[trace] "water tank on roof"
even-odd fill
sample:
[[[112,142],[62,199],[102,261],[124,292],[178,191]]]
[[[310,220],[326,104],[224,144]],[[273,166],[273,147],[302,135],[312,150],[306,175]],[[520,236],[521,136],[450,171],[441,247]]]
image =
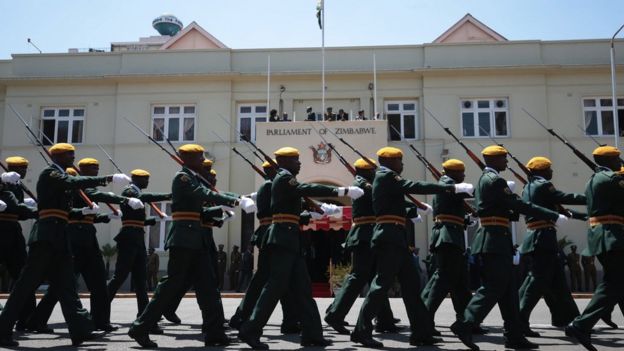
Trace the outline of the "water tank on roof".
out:
[[[163,14],[152,21],[153,28],[157,30],[161,35],[173,36],[181,30],[183,26],[182,22],[176,17],[172,15],[167,14]]]

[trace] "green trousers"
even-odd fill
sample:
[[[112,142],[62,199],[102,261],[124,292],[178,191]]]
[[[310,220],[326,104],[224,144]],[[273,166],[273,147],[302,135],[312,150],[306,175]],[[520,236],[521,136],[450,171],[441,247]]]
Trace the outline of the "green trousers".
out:
[[[375,275],[375,271],[376,259],[372,250],[369,245],[360,245],[352,249],[352,265],[351,272],[345,278],[339,291],[336,295],[334,300],[327,310],[325,319],[329,321],[342,322],[361,292],[365,285],[371,283]],[[381,304],[377,317],[377,324],[383,326],[390,325],[394,325],[394,318],[387,295]]]
[[[238,320],[239,323],[243,323],[249,319],[262,291],[262,290],[269,278],[270,259],[265,249],[259,249],[258,264],[257,269],[253,276],[242,300],[231,319]],[[283,317],[282,326],[293,326],[299,324],[300,318],[296,303],[291,293],[287,291],[279,300],[282,308]]]
[[[462,251],[455,246],[447,245],[442,245],[436,249],[435,257],[436,261],[436,269],[427,284],[429,290],[424,290],[421,296],[427,308],[433,316],[449,292],[451,295],[452,303],[458,319],[462,319],[464,311],[473,294],[469,290],[467,260]]]
[[[152,298],[143,312],[132,324],[131,330],[143,334],[147,334],[151,327],[156,324],[162,314],[179,296],[181,290],[186,288],[190,279],[196,291],[196,298],[202,314],[203,322],[202,329],[209,335],[223,334],[223,324],[217,311],[220,296],[217,279],[212,269],[207,269],[211,264],[208,250],[202,249],[192,249],[177,247],[171,247],[166,277],[161,278]]]
[[[23,307],[30,299],[37,288],[46,277],[49,281],[49,291],[58,297],[69,332],[72,337],[81,337],[93,332],[94,326],[88,312],[81,306],[78,294],[76,294],[73,262],[68,245],[56,245],[48,242],[40,241],[30,245],[26,263],[0,315],[0,336],[8,336],[12,334],[13,327]]]
[[[420,296],[420,275],[413,259],[407,248],[394,245],[382,245],[373,248],[377,259],[376,274],[366,297],[360,310],[356,326],[353,333],[368,339],[372,334],[372,320],[378,313],[387,297],[387,292],[398,277],[403,299],[410,324],[413,339],[423,339],[431,336],[434,329],[433,318],[425,306]]]
[[[579,313],[578,308],[572,296],[566,281],[563,267],[560,262],[556,252],[545,252],[535,251],[531,253],[532,259],[532,266],[520,289],[520,319],[524,331],[530,327],[530,314],[542,297],[547,298],[549,308],[553,317],[553,322],[557,322],[560,325],[570,323]]]
[[[265,249],[269,260],[268,278],[264,286],[249,318],[241,327],[240,332],[252,338],[260,338],[263,329],[281,297],[287,292],[290,292],[301,314],[302,338],[309,339],[318,339],[322,337],[322,325],[317,305],[312,296],[312,290],[311,283],[305,260],[301,254],[277,245],[271,245]]]
[[[591,300],[581,315],[575,319],[573,323],[575,326],[588,333],[602,316],[612,310],[613,306],[624,298],[624,279],[622,279],[624,268],[624,251],[610,251],[597,256],[598,260],[603,265],[604,276],[602,281],[597,287]]]

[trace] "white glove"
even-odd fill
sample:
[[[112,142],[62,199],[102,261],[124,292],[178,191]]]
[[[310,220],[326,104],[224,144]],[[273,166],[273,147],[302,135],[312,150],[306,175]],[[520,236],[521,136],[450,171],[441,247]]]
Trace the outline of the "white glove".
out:
[[[127,202],[130,207],[135,210],[144,208],[144,205],[142,201],[136,198],[128,198],[128,200]]]
[[[557,220],[556,221],[556,226],[559,226],[568,221],[568,217],[564,216],[566,215],[559,214],[559,216]]]
[[[241,197],[239,202],[240,204],[241,209],[247,213],[252,213],[257,211],[257,208],[255,202],[251,198],[245,197]]]
[[[418,215],[415,217],[410,218],[410,219],[414,224],[421,223],[423,222],[423,218],[419,215]]]
[[[221,209],[224,211],[226,211],[233,212],[235,209],[236,208],[225,205],[220,205]]]
[[[231,211],[227,211],[224,213],[223,222],[225,222],[230,221],[236,218],[235,212]]]
[[[421,209],[419,206],[417,209],[418,214],[421,216],[425,216],[430,215],[433,211],[432,207],[429,204],[425,203],[421,203],[427,208],[425,209]]]
[[[4,201],[0,200],[0,212],[2,212],[6,210],[7,206],[7,205]]]
[[[358,187],[356,186],[350,186],[348,187],[339,187],[338,190],[338,196],[348,196],[352,199],[354,200],[364,195],[364,191]]]
[[[244,196],[250,198],[255,202],[257,199],[257,192],[254,192],[252,193]]]
[[[34,199],[30,198],[25,198],[23,203],[30,207],[36,207],[37,205],[36,201]]]
[[[516,252],[513,257],[513,265],[519,265],[520,263],[520,254],[517,252]]]
[[[123,215],[122,211],[118,209],[117,214],[113,213],[115,212],[107,213],[108,218],[112,220],[115,219],[121,219],[122,215]]]
[[[164,217],[159,220],[164,221],[170,221],[172,220],[172,216],[168,215],[165,215]]]
[[[468,183],[457,183],[459,184],[455,184],[455,192],[458,193],[465,193],[471,195],[472,195],[474,191],[474,187],[472,184]]]
[[[333,204],[322,203],[320,207],[322,211],[323,211],[325,215],[329,216],[340,213],[340,208],[337,206]]]
[[[1,174],[1,179],[3,183],[16,184],[20,181],[21,177],[17,172],[5,172]]]
[[[318,220],[324,217],[324,215],[316,212],[309,212],[311,216],[312,219],[317,220]]]
[[[515,190],[515,185],[516,185],[514,181],[507,181],[507,184],[511,191],[514,192]]]
[[[99,207],[97,204],[93,203],[93,208],[85,207],[81,208],[81,211],[83,215],[95,214],[98,213],[99,209]]]
[[[113,184],[126,185],[130,183],[131,182],[131,178],[128,176],[122,173],[117,173],[119,174],[113,174],[112,178],[112,182]]]

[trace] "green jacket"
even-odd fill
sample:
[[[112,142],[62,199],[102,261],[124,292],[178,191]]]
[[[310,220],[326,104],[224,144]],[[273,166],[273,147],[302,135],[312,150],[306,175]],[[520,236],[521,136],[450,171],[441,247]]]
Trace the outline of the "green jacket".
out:
[[[272,181],[268,179],[258,188],[256,195],[256,204],[257,210],[256,215],[259,220],[271,217],[271,191]],[[265,240],[265,235],[269,227],[269,224],[260,224],[251,237],[251,244],[261,248],[264,240]]]
[[[461,251],[465,251],[465,246],[464,235],[465,225],[462,225],[446,221],[436,221],[433,227],[430,242],[430,246],[433,251],[442,245],[451,245]],[[465,216],[464,199],[470,196],[466,194],[458,194],[446,192],[440,194],[436,194],[432,204],[434,217],[442,215],[449,215],[460,218],[464,221]],[[446,185],[454,185],[456,182],[447,175],[443,175],[439,180],[439,184]]]
[[[23,203],[23,195],[21,187],[16,189],[8,184],[4,184],[4,190],[0,190],[0,199],[6,203],[7,207],[4,211],[0,213],[0,246],[4,239],[13,240],[14,235],[22,235],[22,231],[21,226],[18,220],[23,220],[39,217],[36,208],[29,207]],[[7,217],[6,220],[2,217]],[[19,194],[21,196],[21,202]],[[18,193],[16,197],[16,192]]]
[[[271,190],[271,211],[272,215],[283,214],[293,216],[299,220],[302,209],[302,196],[338,196],[337,188],[318,184],[299,183],[295,177],[289,172],[281,168],[272,183]],[[272,245],[281,246],[289,250],[297,252],[302,252],[302,243],[300,229],[300,225],[293,223],[272,223],[266,234],[266,246]]]
[[[438,184],[429,182],[421,182],[404,179],[397,173],[385,167],[379,167],[375,175],[372,188],[372,194],[373,210],[376,217],[389,215],[404,218],[408,216],[404,198],[406,194],[427,194],[454,193],[455,190],[454,185]],[[407,248],[407,233],[404,226],[389,223],[383,224],[375,224],[372,240],[372,246],[389,245],[397,246],[403,248]]]
[[[57,217],[47,217],[42,215],[42,211],[51,210],[58,210],[68,214],[72,208],[72,198],[73,190],[107,185],[107,176],[92,177],[82,176],[71,176],[67,174],[58,165],[52,165],[47,167],[41,172],[37,183],[38,207],[40,218],[36,221],[31,230],[29,241],[29,245],[41,241],[45,241],[51,243],[59,248],[67,246],[66,233],[67,220]]]
[[[598,167],[588,182],[586,188],[585,194],[587,198],[587,209],[589,217],[596,217],[609,215],[622,216],[624,215],[624,178],[618,174],[605,167]],[[620,224],[598,224],[588,229],[588,246],[586,251],[590,255],[596,256],[611,251],[620,250],[624,250],[624,226]]]
[[[499,217],[512,219],[515,211],[532,217],[538,219],[556,221],[559,215],[557,212],[522,200],[519,196],[513,193],[509,187],[505,179],[501,177],[497,172],[490,168],[486,168],[482,174],[475,190],[475,201],[478,217],[482,219],[485,217]],[[470,251],[474,254],[487,253],[513,256],[514,251],[510,226],[482,226],[478,229]]]
[[[586,198],[583,194],[566,193],[559,190],[549,181],[541,177],[530,177],[522,192],[522,198],[525,202],[529,202],[557,212],[557,205],[561,204],[580,205],[586,204]],[[555,253],[559,251],[556,233],[556,227],[552,227],[533,230],[528,230],[520,249],[520,253],[529,253],[537,250]],[[527,224],[540,220],[528,214],[525,218]]]
[[[372,195],[372,184],[364,178],[360,176],[356,176],[352,185],[360,187],[364,191],[364,195],[357,199],[352,201],[352,218],[356,220],[363,217],[374,217]],[[345,249],[351,249],[361,245],[370,246],[373,230],[375,224],[374,221],[370,224],[363,224],[353,225],[345,241]]]
[[[161,193],[143,192],[135,185],[132,183],[125,187],[121,194],[123,197],[128,198],[132,197],[137,198],[144,203],[166,201],[171,199],[171,193]],[[141,209],[133,209],[128,205],[127,201],[121,204],[120,209],[122,212],[122,225],[124,221],[136,221],[141,222],[146,226],[151,226],[156,224],[156,217],[153,216],[147,217],[145,208]],[[122,242],[126,244],[134,244],[142,247],[145,245],[144,238],[144,228],[128,226],[124,227],[122,226],[119,233],[114,239],[117,243]]]
[[[205,234],[200,222],[200,218],[203,208],[205,202],[234,207],[238,205],[238,199],[234,197],[221,194],[213,191],[201,184],[199,179],[195,172],[185,167],[175,175],[172,184],[172,201],[171,208],[174,219],[169,232],[165,246],[165,250],[172,247],[182,247],[192,249],[208,249],[210,245]],[[184,214],[187,216],[183,219],[175,219],[180,214]],[[198,218],[195,219],[188,219],[189,216]]]
[[[215,253],[217,252],[217,248],[214,239],[213,227],[218,227],[220,228],[223,224],[222,218],[224,212],[220,206],[213,206],[211,207],[203,207],[201,217],[201,222],[204,238],[205,236],[205,241],[210,252]]]

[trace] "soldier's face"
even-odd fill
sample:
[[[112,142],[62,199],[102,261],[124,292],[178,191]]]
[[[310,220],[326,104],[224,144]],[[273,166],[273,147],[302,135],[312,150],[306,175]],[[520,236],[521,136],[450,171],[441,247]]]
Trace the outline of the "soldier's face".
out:
[[[484,159],[487,166],[492,168],[499,172],[504,170],[507,169],[508,160],[506,155],[500,155],[496,156],[484,156]]]
[[[87,166],[80,166],[80,173],[85,176],[97,176],[99,172],[99,165],[89,165]]]
[[[132,183],[136,185],[139,189],[146,189],[149,183],[149,177],[143,176],[132,176]]]
[[[460,171],[456,170],[455,171],[451,170],[444,170],[445,174],[451,178],[456,182],[459,183],[463,182],[465,178],[465,174],[464,171]]]
[[[204,158],[203,153],[198,152],[195,152],[191,153],[182,153],[180,154],[183,161],[185,165],[186,166],[191,169],[198,172],[201,172],[201,168],[203,164]]]
[[[67,151],[55,155],[54,154],[52,159],[54,163],[58,164],[60,166],[64,169],[69,167],[73,165],[75,158],[75,152],[73,151]]]
[[[301,162],[299,161],[299,157],[279,157],[277,160],[280,167],[285,169],[289,171],[291,174],[296,175],[299,173],[301,166]]]
[[[23,179],[26,177],[27,171],[28,166],[9,166],[8,169],[9,171],[13,171],[19,173],[22,179]]]
[[[268,168],[263,168],[263,170],[268,178],[272,180],[276,176],[276,172],[275,168],[271,167],[266,167]]]
[[[373,169],[357,169],[356,171],[357,173],[355,174],[359,175],[369,181],[372,181],[374,178],[375,174],[375,170]]]

